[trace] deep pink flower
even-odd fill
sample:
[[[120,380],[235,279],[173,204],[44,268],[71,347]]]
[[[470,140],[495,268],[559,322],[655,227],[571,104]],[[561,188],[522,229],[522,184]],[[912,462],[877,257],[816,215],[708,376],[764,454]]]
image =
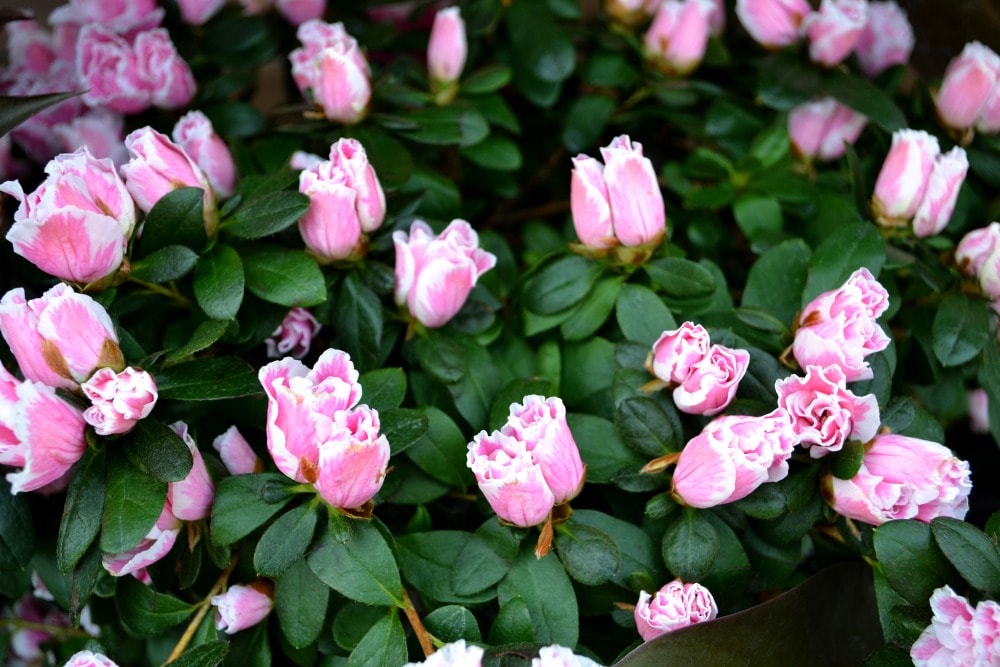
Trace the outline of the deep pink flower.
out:
[[[713,620],[717,616],[718,608],[710,590],[696,583],[684,583],[678,578],[668,583],[652,596],[643,590],[635,607],[634,616],[638,631],[645,642],[678,629],[692,625]]]

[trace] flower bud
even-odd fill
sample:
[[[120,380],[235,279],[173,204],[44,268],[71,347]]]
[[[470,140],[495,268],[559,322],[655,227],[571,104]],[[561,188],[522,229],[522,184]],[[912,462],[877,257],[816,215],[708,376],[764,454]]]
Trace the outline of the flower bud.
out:
[[[204,172],[216,194],[222,198],[228,198],[234,193],[237,181],[236,167],[231,153],[227,145],[215,131],[210,120],[201,111],[190,111],[179,119],[172,132],[172,140],[184,150]]]
[[[978,275],[983,266],[989,257],[1000,245],[1000,222],[994,222],[986,227],[968,232],[959,243],[955,252],[955,261],[961,271],[966,274],[972,276]]]
[[[287,22],[293,26],[298,26],[308,21],[313,20],[321,19],[326,12],[327,0],[276,0],[276,6],[280,14],[284,17]]]
[[[465,64],[467,53],[467,42],[465,26],[458,6],[441,9],[436,13],[430,34],[427,52],[428,71],[431,81],[439,86],[447,86],[458,81]]]
[[[809,47],[810,58],[815,62],[828,67],[836,65],[848,57],[853,50],[867,21],[867,0],[822,0],[820,10],[807,16],[802,26],[810,42]]]
[[[342,23],[327,24],[317,19],[300,24],[297,34],[302,46],[291,52],[292,75],[303,95],[312,103],[322,108],[327,119],[348,124],[356,123],[366,115],[371,92],[369,67],[356,40],[347,33]]]
[[[566,503],[579,493],[585,477],[585,469],[576,444],[567,422],[565,405],[558,397],[545,398],[539,395],[528,395],[523,398],[523,404],[514,403],[510,405],[508,418],[502,430],[525,444],[533,459],[540,465],[546,482],[553,494],[556,504]]]
[[[461,309],[479,278],[496,264],[496,256],[480,248],[478,236],[469,223],[463,220],[453,220],[438,237],[425,222],[418,220],[412,224],[409,232],[397,231],[392,234],[396,253],[394,298],[398,306],[406,305],[412,317],[426,327],[433,328],[443,326]]]
[[[711,30],[710,22],[717,8],[712,0],[663,0],[644,38],[645,54],[660,70],[668,74],[682,76],[690,73],[700,64],[704,56]]]
[[[965,151],[959,147],[955,147],[949,151],[937,157],[928,182],[925,194],[914,216],[912,224],[915,235],[919,237],[926,237],[940,233],[947,225],[955,208],[961,187],[965,179],[969,166]]]
[[[232,475],[248,474],[262,471],[263,467],[260,460],[236,426],[231,427],[214,439],[212,444],[214,449],[218,452],[222,461],[228,472]]]
[[[203,458],[185,423],[179,420],[169,426],[183,440],[194,458],[192,468],[184,479],[168,484],[167,500],[173,515],[184,521],[195,521],[208,517],[215,495],[215,488],[206,468]]]
[[[907,64],[915,44],[914,32],[906,14],[894,0],[882,2],[870,2],[868,6],[868,16],[866,24],[859,37],[854,51],[863,73],[869,77],[875,77],[890,66]]]
[[[986,434],[990,433],[989,407],[989,397],[985,390],[981,389],[977,389],[967,392],[967,398],[970,428],[975,433]]]
[[[321,497],[332,507],[348,509],[360,508],[373,498],[381,487],[386,473],[389,456],[389,446],[386,437],[380,434],[380,423],[377,411],[365,405],[360,405],[352,410],[335,412],[333,416],[331,433],[319,451],[317,479],[314,484]]]
[[[885,224],[898,224],[912,219],[926,192],[928,182],[940,149],[937,138],[923,131],[904,129],[893,133],[891,146],[880,171],[875,185],[872,206],[876,219]]]
[[[788,130],[793,150],[807,162],[835,160],[845,153],[845,143],[854,145],[867,123],[867,117],[842,104],[832,97],[817,98],[794,108],[788,113]]]
[[[225,593],[211,597],[211,604],[216,607],[215,623],[216,629],[231,635],[258,624],[268,616],[274,605],[274,585],[264,580],[259,580],[249,585],[231,585]]]
[[[718,609],[714,598],[708,589],[696,583],[684,583],[678,578],[664,586],[652,596],[644,590],[640,592],[640,596],[634,612],[637,628],[644,641],[649,641],[655,638],[681,628],[712,620],[717,617]]]
[[[804,19],[812,10],[807,0],[737,0],[735,9],[738,19],[754,40],[768,49],[775,49],[793,44],[798,41],[801,35],[801,25]]]
[[[729,348],[718,344],[713,344],[703,359],[695,364],[686,378],[673,390],[673,399],[679,410],[686,413],[710,416],[721,412],[734,398],[740,381],[746,373],[749,363],[749,354],[746,350]]]
[[[687,379],[695,365],[704,359],[708,354],[710,347],[709,333],[700,325],[686,320],[678,329],[664,332],[654,344],[646,363],[647,370],[663,382],[672,385],[679,385]]]
[[[314,316],[306,309],[299,307],[293,307],[279,326],[265,342],[267,349],[267,357],[275,359],[290,356],[300,359],[308,354],[312,340],[320,331],[321,326]]]
[[[218,12],[225,5],[225,0],[177,0],[182,20],[191,25],[202,25]]]
[[[94,427],[97,434],[102,436],[125,433],[132,429],[139,420],[148,416],[157,402],[158,395],[155,383],[151,375],[145,371],[129,367],[117,374],[112,368],[101,368],[86,382],[80,385],[84,395],[91,400],[92,406],[85,411],[83,415],[88,424]]]
[[[972,128],[977,122],[995,90],[1000,83],[1000,57],[988,47],[976,41],[966,44],[961,54],[952,60],[947,68],[935,101],[938,115],[945,125],[956,130],[966,130]]]

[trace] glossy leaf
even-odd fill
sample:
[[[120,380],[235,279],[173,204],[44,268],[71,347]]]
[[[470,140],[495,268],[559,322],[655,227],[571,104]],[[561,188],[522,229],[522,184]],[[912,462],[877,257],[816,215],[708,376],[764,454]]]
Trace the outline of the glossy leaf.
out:
[[[369,605],[402,606],[403,590],[396,561],[385,539],[375,526],[365,521],[352,521],[350,525],[350,537],[344,542],[337,542],[328,533],[324,532],[316,547],[307,557],[308,564],[317,577],[328,586],[348,598]]]
[[[269,502],[265,498],[265,490],[269,485],[282,487],[287,487],[296,483],[279,473],[258,473],[249,475],[228,476],[219,480],[211,514],[212,518],[211,540],[214,545],[227,545],[241,539],[266,522],[286,505],[292,496],[288,495]]]
[[[100,547],[105,553],[115,554],[124,552],[138,545],[154,525],[162,512],[167,496],[167,484],[138,469],[122,454],[109,456],[107,463],[107,477],[104,506],[101,523]]]
[[[259,575],[273,577],[280,575],[302,557],[312,540],[317,521],[317,508],[310,502],[288,511],[269,526],[257,543],[253,558],[254,568]]]
[[[218,244],[199,258],[195,266],[193,278],[193,288],[197,302],[206,315],[213,319],[226,320],[235,318],[243,301],[244,285],[244,267],[239,255],[232,247],[224,244]]]

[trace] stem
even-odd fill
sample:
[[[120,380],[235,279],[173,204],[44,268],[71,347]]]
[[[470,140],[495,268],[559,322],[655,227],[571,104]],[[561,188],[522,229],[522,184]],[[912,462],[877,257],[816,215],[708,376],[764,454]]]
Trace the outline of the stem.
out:
[[[78,628],[69,628],[62,626],[56,626],[38,622],[34,622],[16,618],[8,618],[6,619],[0,619],[0,625],[19,630],[31,630],[44,632],[58,639],[63,640],[67,638],[78,637],[85,637],[90,638],[91,634],[85,630]]]
[[[164,664],[169,664],[178,658],[185,650],[193,638],[195,633],[211,607],[211,599],[222,591],[239,558],[234,556],[227,568],[221,574],[210,591],[199,604],[200,608],[185,630],[177,644]]]
[[[166,297],[181,307],[187,309],[192,309],[192,302],[173,288],[169,288],[159,284],[149,282],[129,276],[129,281],[138,285],[149,291]]]
[[[404,606],[403,609],[416,635],[425,656],[430,657],[435,651],[433,639],[424,626],[405,588],[402,590]]]

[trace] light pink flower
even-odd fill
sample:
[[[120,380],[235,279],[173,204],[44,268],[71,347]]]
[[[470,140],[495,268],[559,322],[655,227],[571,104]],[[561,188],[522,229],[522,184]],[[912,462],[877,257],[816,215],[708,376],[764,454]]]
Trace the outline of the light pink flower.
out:
[[[977,276],[989,258],[1000,245],[1000,222],[993,222],[988,226],[968,232],[959,243],[955,252],[955,261],[961,271],[969,276]]]
[[[62,478],[86,450],[85,432],[86,424],[79,409],[60,398],[52,387],[32,380],[19,381],[0,364],[0,465],[22,468],[19,472],[9,473],[6,477],[10,483],[12,493],[37,490]]]
[[[294,152],[291,157],[289,163],[290,169],[297,170],[302,170],[307,169],[316,165],[323,161],[322,157],[318,155],[299,150]]]
[[[845,154],[845,143],[854,145],[867,123],[868,118],[830,97],[825,97],[812,100],[797,106],[788,112],[788,130],[793,150],[807,161],[827,161],[836,159]]]
[[[216,607],[215,624],[217,629],[230,635],[258,624],[268,616],[274,605],[273,594],[273,584],[264,580],[260,580],[248,585],[230,585],[225,593],[211,597],[211,604]]]
[[[288,313],[280,325],[265,342],[267,349],[267,357],[276,359],[286,356],[290,356],[300,359],[308,354],[313,338],[319,333],[321,326],[314,316],[305,308],[294,307]]]
[[[293,26],[298,26],[310,20],[321,19],[326,12],[327,0],[276,0],[276,6],[280,14]]]
[[[81,385],[82,392],[91,400],[92,406],[83,412],[84,420],[96,429],[98,435],[122,434],[132,429],[139,420],[148,416],[155,405],[158,397],[155,382],[150,374],[142,370],[129,367],[119,373],[110,368],[102,368],[95,372],[88,381]]]
[[[700,64],[704,56],[711,31],[711,20],[717,11],[717,5],[711,0],[664,0],[659,6],[652,23],[644,36],[644,48],[646,56],[665,73],[682,76],[690,73]]]
[[[182,522],[171,511],[169,498],[154,525],[137,546],[125,552],[114,554],[104,553],[102,559],[103,567],[113,576],[117,577],[132,574],[141,580],[148,578],[144,570],[160,560],[170,552],[181,530]]]
[[[429,39],[427,54],[428,70],[431,79],[442,84],[451,84],[459,79],[465,64],[467,53],[467,41],[465,27],[459,7],[455,6],[440,10],[435,15]]]
[[[151,103],[151,92],[144,74],[140,69],[133,45],[128,41],[100,23],[87,23],[82,27],[77,45],[76,65],[81,84],[86,90],[82,97],[83,102],[91,107],[103,107],[120,113],[133,114],[147,109]]]
[[[228,472],[232,475],[248,474],[262,471],[263,467],[260,460],[236,426],[232,426],[213,440],[212,446],[219,454],[222,461]]]
[[[6,42],[7,58],[6,62],[7,70],[6,76],[10,77],[12,72],[23,72],[38,76],[47,75],[59,56],[53,33],[33,19],[7,22],[4,27]]]
[[[926,237],[940,233],[947,226],[956,205],[959,193],[966,176],[969,166],[965,151],[959,147],[955,147],[946,153],[939,155],[935,160],[933,169],[929,177],[925,194],[912,220],[913,231],[917,237]]]
[[[768,49],[775,49],[793,44],[799,40],[802,34],[801,25],[804,19],[812,10],[807,0],[737,0],[735,9],[738,19],[754,40]]]
[[[803,22],[803,28],[810,42],[809,47],[810,58],[817,63],[830,67],[838,64],[849,56],[854,49],[867,22],[867,0],[822,0],[819,11],[809,14]]]
[[[792,348],[794,357],[803,369],[811,365],[826,367],[837,366],[843,371],[847,382],[872,378],[872,370],[864,358],[887,347],[890,340],[877,322],[877,318],[888,308],[888,293],[866,268],[860,268],[839,288],[820,294],[807,305],[800,315]]]
[[[132,0],[113,2],[106,0],[69,0],[68,4],[59,7],[50,15],[50,22],[55,25],[70,23],[99,25],[118,34],[124,34],[152,28],[160,24],[164,15],[164,10],[157,6],[156,0]]]
[[[96,108],[67,122],[54,126],[52,132],[61,144],[61,152],[72,152],[84,147],[96,158],[110,158],[117,167],[128,159],[128,152],[123,143],[124,133],[124,115],[102,108]]]
[[[649,641],[667,633],[692,625],[713,620],[718,615],[718,607],[710,591],[698,583],[684,583],[678,578],[668,583],[652,596],[644,590],[640,592],[640,596],[634,612],[637,628],[644,641]]]
[[[729,348],[718,344],[713,344],[704,358],[695,364],[683,382],[673,390],[673,399],[679,410],[691,414],[710,416],[721,412],[734,398],[740,381],[746,373],[749,363],[749,354],[746,350]]]
[[[178,0],[181,18],[184,22],[193,25],[202,25],[218,12],[225,5],[225,0]]]
[[[956,130],[966,130],[975,126],[983,111],[1000,82],[1000,57],[993,50],[979,42],[974,41],[965,45],[963,52],[949,63],[935,101],[938,115],[945,125]]]
[[[478,235],[468,222],[455,219],[437,237],[425,222],[418,220],[412,224],[409,232],[395,231],[392,235],[396,253],[394,298],[398,306],[406,305],[412,317],[428,328],[442,327],[461,309],[479,278],[496,264],[496,256],[480,248]]]
[[[63,667],[118,667],[118,665],[107,656],[87,650],[83,650],[72,655]]]
[[[137,67],[150,92],[151,103],[158,108],[173,109],[184,107],[193,99],[196,89],[196,83],[189,66],[179,55],[166,29],[157,28],[139,33],[135,38],[134,45]]]
[[[531,667],[601,667],[599,664],[589,658],[573,653],[569,648],[558,645],[551,645],[540,648],[538,657],[532,659]]]
[[[290,55],[293,78],[304,96],[312,103],[321,108],[329,120],[350,124],[358,122],[366,115],[371,93],[369,66],[356,40],[347,33],[342,23],[328,24],[316,19],[300,24],[297,34],[302,46],[292,51]]]
[[[464,639],[460,639],[454,642],[446,644],[438,649],[430,656],[421,662],[409,662],[403,667],[481,667],[484,650],[480,647],[471,644],[467,646]]]
[[[914,215],[924,197],[933,167],[940,150],[937,138],[923,131],[904,129],[893,133],[891,146],[877,178],[873,198],[873,212],[879,221],[896,223],[909,221]]]
[[[124,368],[124,361],[112,321],[103,307],[87,295],[75,293],[66,283],[58,283],[38,298],[26,301],[23,288],[16,288],[8,292],[0,301],[0,332],[8,344],[25,378],[54,387],[74,390],[99,367]]]
[[[193,465],[187,476],[182,480],[168,483],[167,502],[171,512],[177,519],[185,521],[195,521],[208,517],[215,495],[215,487],[208,473],[202,456],[185,423],[179,420],[169,426],[185,443],[193,457]]]
[[[358,405],[362,390],[357,381],[358,374],[346,352],[330,349],[321,354],[312,370],[290,356],[260,368],[259,378],[268,396],[267,431],[268,448],[279,470],[297,481],[314,484],[324,500],[334,507],[353,509],[365,505],[381,487],[386,471],[389,455],[389,445],[384,435],[380,435],[378,413],[365,405]]]
[[[958,595],[947,585],[935,590],[930,599],[930,607],[933,614],[932,621],[912,646],[910,656],[915,667],[931,667],[937,665],[993,665],[999,656],[989,650],[997,635],[983,636],[981,623],[997,604],[991,601],[982,602],[974,609],[964,597]]]
[[[12,226],[6,236],[16,252],[50,275],[79,284],[87,284],[112,276],[121,265],[136,223],[135,205],[110,159],[95,159],[85,147],[74,153],[59,155],[46,165],[47,177],[35,191],[26,195],[18,181],[8,181],[0,185],[0,191],[11,195],[19,201]]]
[[[870,2],[868,6],[868,18],[855,47],[855,53],[862,71],[866,76],[875,77],[890,66],[907,64],[915,44],[914,32],[906,14],[894,0],[882,2]]]
[[[749,495],[762,484],[782,480],[788,475],[788,464],[796,439],[789,415],[780,408],[762,417],[744,416],[728,416],[718,417],[707,425],[699,435],[689,441],[681,452],[673,476],[673,493],[687,505],[694,507],[707,508],[736,501]]]
[[[223,199],[230,197],[234,193],[237,182],[237,175],[235,163],[227,145],[215,131],[211,122],[204,113],[196,110],[189,112],[180,118],[174,127],[171,135],[174,142],[182,148],[204,172],[216,194]]]
[[[812,458],[820,458],[832,452],[840,451],[848,440],[857,440],[863,443],[868,442],[876,433],[881,423],[877,399],[873,394],[858,397],[846,388],[846,376],[839,366],[807,366],[805,378],[793,375],[775,382],[775,390],[778,395],[778,406],[787,411],[799,444],[809,449]]]
[[[823,492],[827,500],[838,513],[876,526],[893,519],[914,519],[928,523],[939,515],[963,519],[968,511],[968,497],[972,487],[968,463],[954,457],[949,449],[937,443],[901,435],[883,434],[875,437],[868,446],[859,472],[849,481],[830,476],[824,481]]]
[[[88,109],[81,96],[75,96],[36,113],[13,129],[10,134],[16,144],[35,162],[43,164],[62,151],[62,143],[52,129],[69,122]],[[5,85],[4,94],[8,96],[31,96],[82,89],[73,60],[57,60],[46,75],[38,75],[25,70],[10,73],[14,78]]]
[[[989,398],[985,390],[981,389],[976,389],[968,392],[967,395],[968,408],[971,430],[975,433],[986,434],[990,432],[989,413]]]
[[[673,385],[678,385],[684,382],[691,373],[694,366],[706,357],[711,346],[709,334],[703,326],[686,320],[678,329],[664,332],[654,344],[646,362],[646,369],[663,382]]]

